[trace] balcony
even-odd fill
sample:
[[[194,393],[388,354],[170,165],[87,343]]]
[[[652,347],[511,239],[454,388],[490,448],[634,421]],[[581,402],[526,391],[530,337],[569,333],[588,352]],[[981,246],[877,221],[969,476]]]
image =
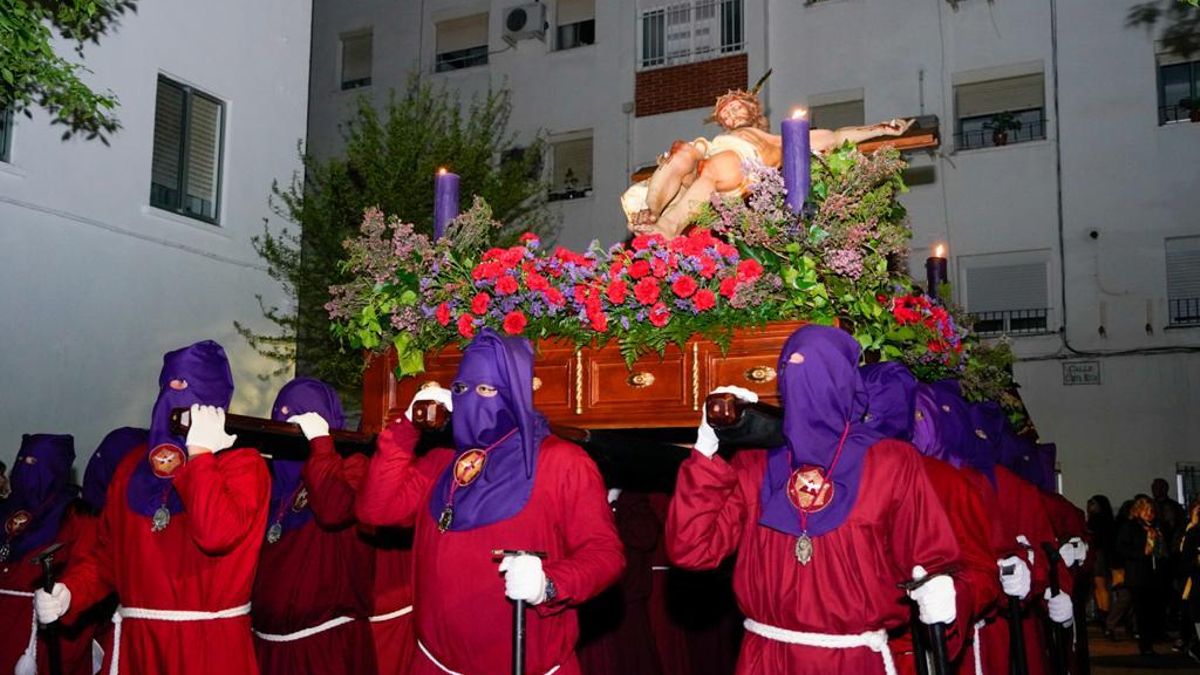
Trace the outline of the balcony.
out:
[[[1177,123],[1183,123],[1200,121],[1200,106],[1194,110],[1191,106],[1171,105],[1159,107],[1159,126]]]
[[[976,333],[985,337],[992,337],[1004,335],[1042,335],[1050,333],[1048,321],[1048,308],[976,312],[971,313]]]
[[[638,71],[681,65],[714,59],[743,52],[745,48],[743,0],[686,0],[680,3],[639,13],[639,50]]]
[[[1003,113],[1012,117],[1002,125],[1007,127],[1001,131],[997,130],[996,114],[960,119],[958,123],[959,130],[955,135],[955,149],[960,150],[971,150],[1012,145],[1045,139],[1048,122],[1041,109]],[[1013,123],[1020,124],[1017,128],[1012,127]]]
[[[1169,300],[1169,326],[1175,327],[1196,326],[1200,326],[1200,298],[1177,298]]]

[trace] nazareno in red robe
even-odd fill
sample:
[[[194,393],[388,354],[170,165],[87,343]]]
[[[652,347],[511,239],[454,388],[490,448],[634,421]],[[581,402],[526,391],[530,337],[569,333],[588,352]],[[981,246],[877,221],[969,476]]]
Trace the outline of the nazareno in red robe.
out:
[[[419,648],[410,672],[416,675],[445,675],[425,654],[425,650],[448,669],[469,675],[504,672],[510,668],[513,605],[505,596],[504,582],[491,551],[499,549],[537,550],[547,554],[543,569],[557,588],[557,599],[529,610],[526,622],[526,668],[528,673],[544,673],[558,665],[558,675],[574,675],[580,672],[574,651],[579,632],[574,606],[593,597],[617,580],[625,562],[599,470],[580,447],[553,436],[546,437],[539,450],[532,494],[523,509],[511,518],[467,531],[439,532],[428,504],[433,484],[454,458],[453,450],[436,448],[418,459],[413,453],[420,432],[404,417],[384,429],[356,505],[360,521],[385,526],[414,526],[414,610]]]
[[[1060,575],[1072,598],[1075,611],[1075,631],[1062,631],[1074,637],[1075,641],[1067,640],[1069,651],[1068,667],[1072,673],[1080,672],[1080,660],[1084,657],[1087,637],[1085,608],[1090,598],[1095,555],[1091,548],[1091,537],[1087,527],[1086,514],[1061,494],[1041,492],[1042,500],[1058,542],[1064,543],[1076,536],[1088,544],[1089,550],[1085,560],[1069,569],[1069,573],[1062,571],[1065,567],[1060,568]],[[1071,586],[1066,585],[1068,579]]]
[[[358,536],[351,509],[336,513],[313,507],[313,500],[309,497],[307,507],[313,511],[313,518],[297,529],[284,532],[278,542],[264,542],[254,587],[252,615],[258,661],[262,675],[306,675],[314,672],[329,675],[373,675],[377,669],[369,621],[373,575],[372,551]],[[264,639],[258,633],[280,636],[310,628],[344,617],[352,621],[304,638],[283,642]],[[313,455],[327,445],[326,452],[332,453],[332,440],[328,436],[312,440]]]
[[[145,446],[132,452],[119,467],[108,490],[106,506],[100,517],[96,544],[89,552],[73,559],[62,580],[72,594],[71,606],[64,620],[67,624],[115,590],[124,607],[164,610],[213,612],[239,607],[249,602],[267,518],[270,478],[264,461],[255,449],[238,449],[200,455],[190,459],[174,473],[174,484],[185,510],[173,515],[165,531],[151,532],[152,520],[129,509],[126,494],[131,472],[147,455]],[[223,619],[183,622],[126,618],[122,626],[119,671],[126,673],[153,673],[165,675],[257,674],[249,615]]]
[[[33,623],[33,600],[31,596],[22,596],[0,593],[0,673],[12,673],[18,661],[29,645]],[[61,574],[62,568],[74,557],[94,546],[95,529],[91,518],[73,503],[63,514],[54,542],[65,545],[54,554],[56,572]],[[56,625],[56,641],[62,657],[63,675],[92,675],[92,644],[94,624],[81,624],[68,626]],[[0,563],[0,590],[31,594],[42,587],[43,571],[40,565],[34,564],[33,559],[44,547],[29,552],[21,558]],[[49,674],[49,641],[44,630],[38,635],[37,656],[39,674]]]
[[[920,455],[907,442],[883,439],[867,450],[857,500],[845,521],[833,531],[813,538],[813,557],[808,565],[799,564],[794,555],[795,537],[759,525],[761,486],[767,464],[765,451],[738,451],[731,463],[694,452],[681,466],[667,524],[667,549],[674,563],[690,569],[711,569],[736,552],[734,590],[744,615],[763,624],[794,631],[851,636],[868,631],[895,629],[910,621],[911,608],[898,584],[911,578],[912,567],[921,565],[932,574],[960,564],[959,548],[952,529],[923,468]],[[736,671],[741,674],[804,674],[853,673],[865,675],[885,673],[882,657],[866,647],[837,649],[788,644],[746,632]]]
[[[326,438],[313,440],[312,453],[303,470],[303,479],[308,487],[310,505],[319,520],[329,523],[342,522],[356,523],[356,536],[366,544],[371,556],[371,570],[368,611],[376,664],[380,674],[407,673],[415,649],[412,610],[411,539],[406,532],[364,527],[356,521],[355,506],[358,492],[369,467],[369,458],[362,455],[353,455],[343,458],[336,454],[331,440]]]
[[[995,558],[992,554],[990,540],[992,523],[981,499],[962,469],[957,469],[948,463],[923,455],[924,468],[954,531],[962,556],[961,566],[953,575],[957,602],[955,623],[947,629],[948,653],[954,673],[975,673],[974,648],[974,624],[978,621],[995,615],[1001,593]],[[910,631],[890,640],[899,673],[915,673],[916,669]]]

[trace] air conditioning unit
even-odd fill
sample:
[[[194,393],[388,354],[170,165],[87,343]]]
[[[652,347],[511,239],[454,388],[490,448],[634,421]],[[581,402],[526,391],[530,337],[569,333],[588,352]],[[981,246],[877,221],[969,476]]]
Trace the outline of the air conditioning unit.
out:
[[[515,47],[517,41],[532,38],[544,40],[547,26],[545,5],[535,2],[513,6],[504,10],[503,39],[510,45]]]

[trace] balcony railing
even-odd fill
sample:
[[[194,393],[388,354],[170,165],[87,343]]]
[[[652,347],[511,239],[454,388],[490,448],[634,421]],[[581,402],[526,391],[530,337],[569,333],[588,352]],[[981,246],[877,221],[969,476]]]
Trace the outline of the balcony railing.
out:
[[[435,72],[444,72],[488,64],[488,45],[444,52],[436,55]]]
[[[1020,129],[1010,129],[1005,132],[1003,142],[998,143],[999,138],[993,129],[979,128],[962,130],[955,134],[955,147],[959,150],[968,150],[1018,144],[1031,141],[1042,140],[1046,138],[1047,121],[1043,116],[1035,119],[1021,119],[1022,124]],[[960,127],[964,125],[965,120],[960,120]]]
[[[1169,300],[1169,325],[1174,326],[1200,326],[1200,298],[1178,298]]]
[[[639,13],[640,34],[638,68],[644,70],[709,60],[745,51],[743,0],[681,0],[683,1]]]
[[[1028,309],[976,312],[972,313],[976,333],[986,336],[1011,335],[1036,335],[1049,333],[1048,314],[1049,310],[1044,308],[1038,309]]]
[[[1168,105],[1159,108],[1159,124],[1164,125],[1179,122],[1191,122],[1191,109],[1187,107],[1176,105]]]

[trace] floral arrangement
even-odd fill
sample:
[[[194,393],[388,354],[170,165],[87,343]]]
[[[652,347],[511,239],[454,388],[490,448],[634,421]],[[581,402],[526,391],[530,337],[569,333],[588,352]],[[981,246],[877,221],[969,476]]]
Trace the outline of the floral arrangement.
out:
[[[798,216],[787,209],[780,171],[753,162],[744,167],[750,183],[746,198],[712,200],[695,219],[689,232],[670,241],[648,235],[606,248],[595,243],[585,252],[545,247],[537,235],[525,235],[512,247],[491,246],[499,227],[486,203],[478,199],[448,227],[446,236],[434,243],[405,223],[374,208],[365,212],[360,236],[344,243],[348,254],[343,264],[355,281],[332,289],[327,308],[341,339],[352,348],[378,350],[396,348],[399,376],[421,371],[424,352],[469,339],[484,325],[507,334],[599,345],[615,340],[630,364],[640,354],[683,343],[696,333],[726,345],[734,328],[793,318],[827,325],[837,321],[852,331],[864,349],[884,359],[903,359],[924,381],[961,376],[971,356],[970,333],[949,308],[914,293],[903,263],[910,234],[897,196],[905,189],[899,174],[905,165],[896,150],[886,149],[867,156],[848,144],[814,163],[810,208]]]

